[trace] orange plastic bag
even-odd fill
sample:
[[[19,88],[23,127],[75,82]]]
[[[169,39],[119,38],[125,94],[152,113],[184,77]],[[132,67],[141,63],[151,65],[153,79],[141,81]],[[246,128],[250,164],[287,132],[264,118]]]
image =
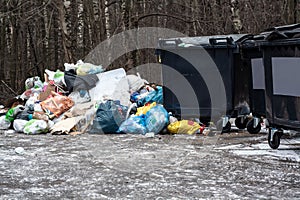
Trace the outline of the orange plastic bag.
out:
[[[74,106],[74,102],[69,98],[67,96],[63,96],[59,94],[52,91],[51,94],[52,96],[45,100],[40,103],[41,107],[47,112],[51,111],[50,112],[56,117],[58,117],[63,113],[67,111],[72,107]]]

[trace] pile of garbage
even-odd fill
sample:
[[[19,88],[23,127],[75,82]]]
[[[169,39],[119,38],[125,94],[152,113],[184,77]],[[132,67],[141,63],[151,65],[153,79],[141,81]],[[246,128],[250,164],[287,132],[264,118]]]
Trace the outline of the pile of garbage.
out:
[[[72,134],[89,133],[93,134],[106,133],[120,133],[150,135],[166,132],[174,134],[181,133],[191,134],[202,133],[205,127],[201,123],[190,120],[178,120],[165,110],[163,106],[163,87],[145,80],[138,75],[127,75],[123,68],[107,71],[100,65],[99,66],[79,61],[75,64],[65,63],[65,72],[59,70],[55,71],[45,70],[44,81],[38,76],[28,78],[25,82],[25,91],[20,95],[14,98],[14,102],[9,108],[0,107],[0,129],[4,130],[13,129],[17,132],[28,134],[38,134],[42,133],[61,134]]]

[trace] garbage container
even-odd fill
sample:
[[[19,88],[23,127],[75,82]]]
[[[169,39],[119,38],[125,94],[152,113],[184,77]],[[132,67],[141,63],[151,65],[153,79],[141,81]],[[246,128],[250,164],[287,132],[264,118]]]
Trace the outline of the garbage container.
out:
[[[261,124],[262,120],[266,117],[265,96],[265,79],[263,61],[263,54],[260,48],[260,45],[263,41],[264,43],[265,35],[259,35],[249,36],[248,38],[240,42],[240,53],[243,67],[247,74],[248,81],[249,87],[248,85],[249,91],[249,104],[252,115],[251,117],[243,115],[236,118],[235,123],[238,128],[242,129],[247,128],[247,131],[252,134],[259,133],[261,129]]]
[[[248,35],[243,34],[235,35],[223,35],[215,36],[193,37],[180,38],[162,39],[159,40],[159,46],[156,52],[158,55],[160,62],[164,65],[162,69],[164,107],[170,112],[183,118],[199,117],[202,122],[208,122],[221,116],[213,116],[212,111],[224,109],[223,105],[216,105],[212,108],[212,102],[207,83],[204,80],[206,73],[201,73],[194,68],[199,68],[204,71],[215,70],[208,63],[206,58],[202,55],[206,54],[216,67],[222,78],[223,84],[225,88],[226,98],[226,103],[225,117],[216,124],[225,132],[230,131],[231,126],[229,118],[239,114],[236,108],[243,101],[248,101],[248,97],[247,78],[241,78],[238,82],[235,77],[247,77],[247,72],[239,69],[241,60],[237,43]],[[197,103],[188,101],[191,96],[187,89],[183,88],[179,89],[181,94],[175,94],[170,88],[181,88],[184,81],[177,78],[171,73],[169,68],[164,66],[168,66],[180,74],[183,78],[191,87],[197,99]],[[182,96],[186,99],[183,102],[179,100]],[[196,111],[198,108],[200,112],[200,116]],[[191,63],[193,60],[193,66]],[[237,96],[240,98],[235,98]]]
[[[300,38],[298,38],[300,34],[300,29],[299,25],[294,25],[293,27],[289,26],[288,29],[281,28],[275,29],[268,35],[265,42],[260,45],[263,53],[265,73],[266,99],[266,116],[269,122],[269,129],[268,142],[271,148],[276,149],[280,146],[280,139],[286,129],[300,131],[300,77],[299,79],[300,71]]]

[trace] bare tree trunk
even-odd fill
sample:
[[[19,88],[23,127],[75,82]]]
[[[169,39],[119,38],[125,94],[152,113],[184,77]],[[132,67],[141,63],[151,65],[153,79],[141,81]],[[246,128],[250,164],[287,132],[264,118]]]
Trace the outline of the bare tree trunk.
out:
[[[231,8],[232,16],[233,28],[235,33],[240,33],[242,29],[242,23],[241,23],[238,4],[239,4],[238,0],[231,0]]]
[[[78,16],[79,12],[78,6],[78,0],[72,0],[70,7],[71,5],[70,11],[71,9],[69,29],[70,29],[70,44],[71,42],[70,51],[72,52],[73,58],[72,62],[76,62],[74,61],[77,60],[76,55],[79,53],[75,52],[78,50],[77,45],[78,45],[77,41],[78,37],[78,26],[79,20]]]
[[[64,5],[64,2],[60,0],[56,1],[56,8],[58,9],[59,19],[60,28],[61,32],[62,40],[62,44],[64,52],[64,62],[73,62],[73,57],[72,53],[70,49],[71,43],[69,39],[70,37],[67,29],[66,16],[66,5]]]
[[[295,0],[287,0],[287,6],[286,19],[288,24],[292,24],[296,23],[295,14],[296,3]]]
[[[0,80],[4,80],[5,78],[5,73],[3,73],[7,70],[6,67],[6,25],[6,18],[0,18],[0,58],[1,56],[0,63]],[[3,9],[3,13],[7,12],[6,11],[6,6],[1,2],[2,5],[1,5]]]
[[[110,19],[109,8],[108,3],[110,2],[107,0],[105,0],[105,10],[104,8],[105,16],[105,26],[106,34],[106,38],[110,38],[111,36],[110,32],[111,33]]]
[[[18,64],[18,57],[16,56],[18,53],[18,33],[17,20],[15,16],[11,16],[11,20],[12,38],[12,43],[11,50],[10,59],[12,63],[12,67],[10,67],[10,85],[14,88],[12,89],[17,89],[16,85],[17,79],[16,70],[17,72]]]
[[[191,3],[192,11],[192,20],[194,21],[193,24],[193,36],[196,36],[197,34],[197,19],[196,14],[199,9],[198,3],[197,0],[193,0]]]
[[[105,6],[106,8],[104,1],[105,0],[99,0],[99,29],[101,30],[98,30],[100,34],[100,41],[102,41],[106,39],[107,38],[106,33],[106,29],[105,22],[106,24],[105,11]]]
[[[300,23],[300,1],[298,0],[296,0],[295,7],[295,23]]]

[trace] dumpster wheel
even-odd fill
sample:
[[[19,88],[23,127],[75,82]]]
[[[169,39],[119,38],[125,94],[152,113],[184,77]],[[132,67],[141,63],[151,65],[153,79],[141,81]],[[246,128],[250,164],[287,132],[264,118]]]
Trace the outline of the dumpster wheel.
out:
[[[249,120],[249,117],[241,116],[237,117],[235,120],[235,124],[238,129],[245,129],[247,124]]]
[[[281,132],[277,131],[273,134],[273,139],[271,142],[271,128],[268,135],[268,142],[269,146],[273,149],[277,149],[279,147],[280,143],[280,138],[282,134]]]
[[[249,120],[246,126],[247,126],[247,131],[251,134],[256,134],[260,132],[261,128],[261,124],[259,122],[255,128],[254,125],[254,118],[253,118]]]
[[[223,124],[222,120],[219,120],[217,123],[217,130],[221,131],[221,133],[229,133],[231,129],[231,123],[228,121],[224,127],[223,126],[222,128]]]

